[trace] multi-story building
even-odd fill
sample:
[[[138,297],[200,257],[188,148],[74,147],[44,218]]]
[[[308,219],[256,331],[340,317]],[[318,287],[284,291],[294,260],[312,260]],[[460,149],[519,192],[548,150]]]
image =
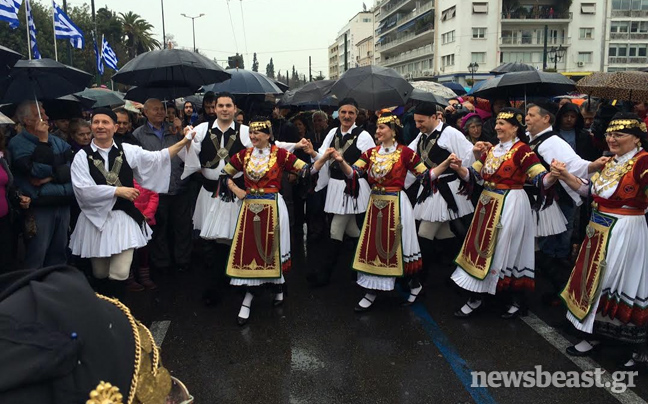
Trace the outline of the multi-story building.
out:
[[[329,48],[329,58],[330,64],[332,59],[331,50],[337,46],[337,73],[329,64],[329,79],[335,79],[340,77],[348,68],[356,67],[359,57],[357,44],[362,40],[373,35],[374,19],[374,11],[364,11],[356,14],[339,32],[336,40]]]
[[[329,46],[328,54],[329,58],[329,78],[332,80],[337,80],[339,77],[339,71],[338,52],[339,54],[338,47],[338,43],[336,42]]]
[[[608,18],[608,28],[605,33],[605,48],[604,65],[606,71],[635,70],[646,67],[648,60],[647,50],[648,46],[648,0],[611,0],[608,4],[607,10],[603,10]]]
[[[648,0],[379,0],[374,8],[375,24],[375,64],[393,68],[406,77],[413,79],[435,78],[439,81],[457,81],[465,84],[469,79],[482,80],[490,76],[489,71],[505,62],[522,62],[540,69],[554,70],[569,75],[585,75],[589,72],[635,69],[648,65]],[[471,73],[470,65],[478,67]]]
[[[356,44],[357,50],[356,62],[359,67],[368,66],[374,64],[374,40],[373,35],[363,39]]]

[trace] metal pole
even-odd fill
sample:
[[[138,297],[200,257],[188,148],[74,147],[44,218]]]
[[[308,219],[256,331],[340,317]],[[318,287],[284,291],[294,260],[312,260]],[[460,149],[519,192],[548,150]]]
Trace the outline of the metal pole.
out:
[[[347,44],[348,42],[347,35],[345,32],[344,37],[344,71],[346,72],[348,69],[348,48]]]
[[[547,57],[548,33],[548,25],[544,25],[544,37],[543,56],[543,71],[545,71],[547,67]]]
[[[163,0],[161,0],[162,21],[163,39],[163,49],[166,49],[167,46],[166,42],[165,27],[164,8],[163,4]]]
[[[55,12],[53,8],[52,12],[53,32],[53,36],[55,55],[55,60],[58,61],[57,44],[56,36],[55,21]]]
[[[25,7],[26,28],[27,34],[27,40],[28,50],[29,60],[32,60],[31,37],[30,39],[29,19],[28,16],[27,7]]]
[[[193,17],[190,19],[192,20],[192,24],[193,40],[193,48],[194,54],[196,51],[195,32],[195,18]]]
[[[93,39],[96,43],[97,39],[97,27],[95,9],[95,4],[94,0],[91,0],[91,6],[92,18],[94,29],[94,34]],[[99,67],[95,62],[95,68],[97,72],[96,77],[96,83],[98,87],[101,83],[101,77],[99,71]],[[97,52],[99,52],[99,44],[97,44]]]
[[[68,65],[72,66],[72,52],[71,48],[72,48],[70,41],[67,41],[67,47],[68,61]],[[67,7],[67,0],[63,0],[63,7],[64,11],[67,15],[68,12]]]

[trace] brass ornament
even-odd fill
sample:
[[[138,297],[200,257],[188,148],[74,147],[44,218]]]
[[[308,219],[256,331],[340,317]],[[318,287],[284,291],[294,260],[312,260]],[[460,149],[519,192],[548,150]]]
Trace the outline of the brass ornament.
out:
[[[377,124],[385,124],[389,125],[394,124],[402,128],[403,127],[399,119],[396,115],[392,115],[388,116],[381,117],[377,120]]]
[[[250,131],[260,131],[264,129],[270,128],[271,130],[273,124],[269,121],[255,121],[250,123],[249,128]]]
[[[90,399],[86,401],[86,404],[123,404],[123,395],[119,392],[119,388],[103,381],[102,380],[95,389],[91,391],[89,395]]]

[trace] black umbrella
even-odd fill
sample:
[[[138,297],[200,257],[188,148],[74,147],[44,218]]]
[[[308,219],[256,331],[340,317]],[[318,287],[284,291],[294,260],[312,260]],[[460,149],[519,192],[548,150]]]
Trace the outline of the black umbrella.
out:
[[[249,95],[282,94],[283,92],[275,83],[273,80],[262,74],[248,70],[240,69],[227,70],[232,75],[229,79],[219,83],[206,85],[202,87],[205,92],[212,91],[216,93],[223,92],[228,92],[235,95]]]
[[[43,100],[43,106],[49,118],[54,120],[59,119],[69,119],[82,117],[82,112],[84,108],[86,109],[93,108],[94,100],[74,95],[69,95],[60,97],[54,100]]]
[[[18,60],[23,59],[21,54],[10,49],[0,45],[0,72],[6,72],[10,70],[14,66]]]
[[[559,95],[563,95],[575,89],[575,83],[570,79],[558,73],[549,73],[535,70],[533,71],[527,71],[507,73],[489,80],[482,85],[478,90],[473,93],[474,96],[488,99],[497,98],[520,98],[528,96],[538,96],[547,97]]]
[[[33,60],[21,60],[10,70],[7,78],[0,83],[0,98],[3,103],[18,103],[31,99],[55,99],[59,97],[81,91],[86,87],[92,76],[84,71],[68,66],[50,59],[35,59]]]
[[[124,97],[125,99],[142,103],[151,98],[155,98],[160,100],[167,101],[186,96],[195,94],[198,88],[196,87],[177,86],[161,87],[142,86],[140,87],[134,87],[127,91]]]
[[[507,62],[509,63],[504,63],[489,72],[492,74],[500,75],[512,72],[531,71],[538,70],[534,67],[523,63],[517,62]]]
[[[179,49],[165,49],[149,51],[140,55],[123,66],[112,78],[116,82],[133,86],[168,87],[172,86],[198,88],[203,84],[220,82],[229,78],[229,74],[211,60],[197,53]]]
[[[286,84],[277,80],[273,80],[274,84],[283,92],[288,91],[290,87]]]
[[[308,83],[297,89],[286,92],[280,101],[280,105],[300,106],[303,105],[316,105],[322,101],[330,95],[330,90],[335,82],[334,80],[321,80]]]
[[[372,110],[377,110],[387,107],[404,105],[409,97],[413,89],[412,85],[393,69],[373,65],[363,67],[353,68],[345,72],[334,84],[331,89],[331,93],[339,99],[350,97],[354,98],[358,103],[360,107]]]
[[[104,107],[108,107],[119,106],[124,105],[124,97],[121,93],[104,88],[89,88],[74,95],[91,99],[95,101],[93,108]]]
[[[410,100],[435,103],[439,105],[445,107],[449,105],[448,101],[444,98],[433,93],[420,90],[415,88],[412,92],[411,97],[410,95]]]

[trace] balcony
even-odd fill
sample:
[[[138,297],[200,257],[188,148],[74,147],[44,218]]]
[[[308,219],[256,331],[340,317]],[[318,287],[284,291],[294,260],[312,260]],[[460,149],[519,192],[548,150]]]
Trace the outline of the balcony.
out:
[[[610,33],[610,39],[613,40],[648,40],[648,33]]]
[[[430,1],[418,9],[415,9],[399,18],[397,20],[394,26],[383,32],[379,29],[376,30],[376,35],[387,35],[405,24],[427,12],[434,8],[434,1]]]
[[[608,57],[608,63],[611,64],[644,64],[642,65],[648,64],[648,57]]]
[[[433,57],[433,50],[432,45],[427,45],[427,46],[417,49],[410,51],[404,52],[396,56],[390,57],[384,59],[383,65],[388,67],[396,64],[414,59],[421,57]]]
[[[397,1],[385,2],[385,6],[378,5],[381,9],[381,21],[387,18],[400,8],[400,7],[406,3],[412,2],[414,0],[395,0]]]
[[[434,32],[434,28],[432,23],[424,26],[412,33],[403,36],[395,40],[385,43],[381,43],[376,45],[376,52],[384,52],[391,49],[397,50],[395,48],[402,44],[412,41],[416,41],[421,38],[425,38],[426,34]]]
[[[544,38],[540,37],[541,38],[532,37],[528,38],[514,37],[500,37],[500,45],[503,47],[544,47]],[[570,37],[558,37],[556,38],[548,38],[547,43],[548,46],[559,46],[557,45],[570,46]]]
[[[544,24],[561,23],[568,23],[573,19],[573,15],[571,12],[555,13],[552,15],[546,12],[528,13],[524,11],[514,11],[516,12],[505,13],[501,13],[502,23],[540,23]]]
[[[647,18],[648,16],[648,10],[612,10],[611,13],[611,18],[625,17],[642,18]]]

